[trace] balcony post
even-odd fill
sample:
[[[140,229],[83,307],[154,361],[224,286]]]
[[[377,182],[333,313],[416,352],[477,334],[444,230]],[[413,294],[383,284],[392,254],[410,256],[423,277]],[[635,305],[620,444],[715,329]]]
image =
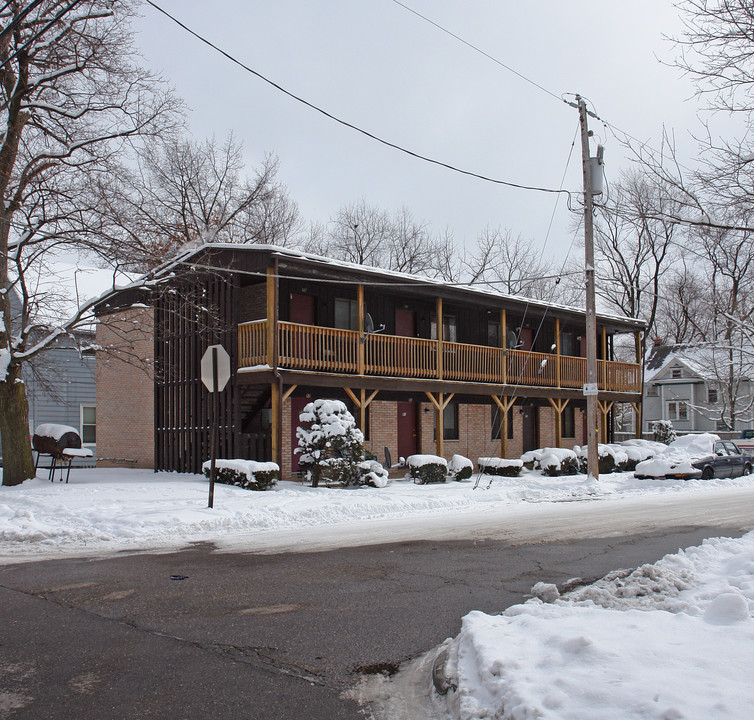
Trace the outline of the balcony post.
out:
[[[501,457],[506,459],[508,452],[508,446],[507,441],[508,437],[508,414],[515,401],[515,397],[509,397],[505,396],[499,397],[496,395],[492,395],[491,397],[498,407],[501,414]]]
[[[557,386],[559,389],[561,386],[561,349],[560,326],[560,321],[557,317],[555,323],[555,327],[556,343],[555,341],[557,358],[556,362]]]
[[[507,367],[508,363],[507,352],[507,315],[505,309],[501,309],[500,314],[501,342],[501,347],[503,351],[502,376],[502,383],[507,385]]]
[[[277,380],[273,380],[270,386],[271,390],[271,396],[270,400],[271,404],[271,458],[272,462],[276,463],[282,472],[283,468],[282,464],[281,447],[280,439],[281,437],[280,429],[281,423],[281,402],[280,389]]]
[[[635,344],[635,354],[636,364],[640,366],[640,387],[642,400],[634,405],[636,422],[635,432],[636,438],[642,438],[643,416],[643,402],[644,380],[641,333],[636,330],[634,334]]]
[[[364,323],[365,316],[364,309],[364,286],[360,283],[357,287],[357,314],[358,332],[357,359],[357,373],[363,376],[365,367],[365,346]]]
[[[444,342],[443,333],[443,302],[441,297],[436,298],[436,316],[437,338],[437,363],[438,379],[443,380],[443,346]]]
[[[275,314],[275,288],[276,282],[274,268],[268,267],[266,281],[266,317],[267,321],[266,332],[267,360],[269,367],[274,367],[274,340],[275,324],[274,320]]]

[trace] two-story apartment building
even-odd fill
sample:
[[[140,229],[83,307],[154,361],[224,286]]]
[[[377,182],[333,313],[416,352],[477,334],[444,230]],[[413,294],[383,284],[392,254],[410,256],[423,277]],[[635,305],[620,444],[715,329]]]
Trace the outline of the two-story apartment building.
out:
[[[297,469],[295,432],[303,405],[316,397],[340,398],[350,405],[371,450],[381,457],[386,447],[394,459],[417,453],[518,456],[527,449],[545,445],[571,445],[585,442],[585,403],[582,390],[586,377],[584,314],[582,310],[332,260],[287,249],[261,245],[208,245],[184,253],[162,272],[170,278],[152,298],[155,372],[153,388],[143,386],[144,416],[153,419],[155,469],[197,472],[209,455],[210,399],[200,380],[199,360],[209,345],[221,343],[231,355],[232,377],[220,397],[220,456],[277,460],[285,477]],[[604,437],[613,402],[641,403],[641,364],[612,361],[613,337],[618,333],[640,333],[644,325],[629,319],[598,316],[600,407]],[[107,386],[119,383],[118,365],[101,365],[98,380],[101,436],[128,434],[103,427],[105,416],[117,425],[120,408],[107,408]],[[145,297],[125,294],[99,309],[103,328],[111,317],[128,318],[128,304]]]

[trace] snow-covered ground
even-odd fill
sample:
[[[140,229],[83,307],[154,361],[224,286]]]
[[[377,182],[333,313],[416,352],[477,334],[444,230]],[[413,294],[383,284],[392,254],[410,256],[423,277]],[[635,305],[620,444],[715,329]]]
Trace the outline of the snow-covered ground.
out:
[[[640,718],[663,720],[741,720],[751,717],[754,692],[749,676],[754,644],[754,532],[739,539],[716,539],[638,569],[628,577],[624,572],[559,598],[551,585],[535,588],[539,597],[493,616],[474,611],[464,618],[460,636],[446,642],[446,678],[458,688],[441,697],[431,690],[429,655],[391,681],[375,680],[356,694],[375,703],[376,717],[526,720],[618,720]],[[468,533],[483,518],[521,518],[530,509],[562,508],[572,514],[580,506],[632,504],[667,499],[668,510],[682,498],[697,496],[712,509],[716,496],[754,490],[754,476],[730,480],[638,480],[630,473],[604,475],[595,483],[582,476],[551,478],[532,471],[516,478],[482,476],[465,482],[418,486],[406,480],[393,481],[385,488],[311,488],[287,481],[264,493],[217,484],[213,509],[207,508],[208,486],[203,477],[133,470],[74,469],[69,484],[38,478],[16,487],[0,487],[0,559],[4,562],[69,554],[101,554],[124,549],[173,549],[201,540],[233,548],[290,547],[317,531],[333,544],[348,543],[355,527],[362,541],[387,542],[397,527],[409,524],[417,531],[459,517]]]
[[[256,538],[264,537],[268,550],[274,545],[276,536],[285,537],[289,546],[316,530],[335,539],[349,527],[379,543],[391,540],[386,525],[397,526],[409,518],[414,529],[452,515],[469,526],[492,513],[525,513],[526,507],[567,501],[642,498],[659,494],[671,497],[696,493],[729,492],[731,488],[754,488],[754,475],[733,480],[692,481],[638,480],[629,473],[604,474],[598,482],[588,482],[584,475],[554,478],[527,471],[518,478],[475,476],[469,481],[418,486],[407,480],[393,480],[386,488],[313,488],[294,482],[281,482],[271,490],[257,492],[216,483],[213,510],[207,507],[208,483],[202,476],[120,469],[73,469],[68,484],[39,477],[14,487],[0,487],[0,560],[71,554],[95,554],[139,548],[174,549],[195,541],[209,541],[228,547],[256,549]]]

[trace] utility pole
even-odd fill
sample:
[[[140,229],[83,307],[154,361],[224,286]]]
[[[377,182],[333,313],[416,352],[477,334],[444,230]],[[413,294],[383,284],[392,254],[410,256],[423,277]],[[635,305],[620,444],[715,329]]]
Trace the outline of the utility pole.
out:
[[[584,200],[585,263],[586,299],[586,327],[587,381],[583,389],[587,404],[587,417],[588,475],[599,480],[597,405],[598,396],[597,363],[597,342],[593,224],[593,192],[590,157],[589,136],[586,102],[578,95],[577,100],[581,130]]]

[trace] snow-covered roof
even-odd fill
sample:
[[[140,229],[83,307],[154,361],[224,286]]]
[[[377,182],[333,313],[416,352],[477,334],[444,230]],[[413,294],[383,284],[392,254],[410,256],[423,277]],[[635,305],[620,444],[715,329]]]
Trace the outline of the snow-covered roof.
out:
[[[503,299],[537,308],[550,310],[555,309],[574,314],[584,315],[585,311],[583,308],[494,291],[490,289],[462,283],[455,284],[417,274],[412,274],[344,261],[298,250],[273,245],[255,244],[210,243],[198,246],[192,244],[181,251],[173,258],[155,271],[156,277],[172,274],[179,265],[194,265],[201,266],[197,261],[199,256],[209,250],[230,250],[238,252],[266,253],[293,260],[299,260],[331,268],[336,271],[348,270],[357,273],[374,276],[376,281],[382,280],[387,284],[395,284],[396,280],[402,280],[409,285],[422,285],[453,289],[498,301]],[[622,316],[601,313],[597,316],[604,321],[610,321],[642,330],[646,325],[643,321]]]
[[[715,368],[720,365],[720,353],[727,349],[721,343],[695,343],[693,344],[661,344],[653,345],[647,355],[645,366],[645,382],[650,382],[656,380],[673,364],[678,364],[686,368],[691,375],[706,381],[713,381],[717,379]],[[754,347],[746,352],[750,357],[754,358]]]

